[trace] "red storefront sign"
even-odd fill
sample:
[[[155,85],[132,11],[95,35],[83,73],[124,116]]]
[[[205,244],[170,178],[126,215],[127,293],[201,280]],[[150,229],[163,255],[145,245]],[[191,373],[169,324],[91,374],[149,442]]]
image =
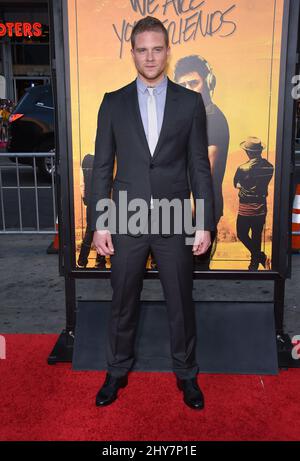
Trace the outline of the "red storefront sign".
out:
[[[15,36],[16,37],[28,37],[33,36],[38,37],[42,35],[42,24],[37,22],[33,23],[23,22],[9,22],[1,23],[0,21],[0,37],[8,36],[11,37]]]

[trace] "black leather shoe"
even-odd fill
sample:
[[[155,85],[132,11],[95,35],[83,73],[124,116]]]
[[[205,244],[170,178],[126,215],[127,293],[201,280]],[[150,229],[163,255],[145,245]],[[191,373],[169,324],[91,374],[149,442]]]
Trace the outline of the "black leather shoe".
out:
[[[112,402],[116,400],[119,388],[123,388],[127,386],[128,382],[128,376],[127,374],[123,376],[119,377],[112,376],[110,373],[106,373],[106,378],[104,383],[98,392],[96,398],[96,406],[102,406],[111,404]]]
[[[88,264],[88,260],[85,258],[80,258],[79,256],[77,264],[80,267],[86,268],[87,264]]]
[[[263,265],[264,268],[270,270],[271,268],[271,263],[270,259],[264,252],[260,252],[259,258],[259,262]]]
[[[204,408],[204,397],[202,392],[197,383],[197,378],[185,379],[181,379],[177,377],[177,385],[179,390],[183,391],[184,397],[184,402],[190,407],[194,409],[198,409],[200,410]]]
[[[105,256],[104,256],[97,254],[95,265],[95,269],[104,270],[106,270],[106,260]]]

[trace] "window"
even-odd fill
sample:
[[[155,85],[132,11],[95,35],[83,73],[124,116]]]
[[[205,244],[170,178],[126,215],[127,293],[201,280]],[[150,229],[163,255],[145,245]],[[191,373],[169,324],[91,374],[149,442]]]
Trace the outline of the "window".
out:
[[[39,44],[34,45],[20,44],[14,44],[12,47],[12,61],[13,65],[49,65],[50,61],[49,54],[49,45]]]

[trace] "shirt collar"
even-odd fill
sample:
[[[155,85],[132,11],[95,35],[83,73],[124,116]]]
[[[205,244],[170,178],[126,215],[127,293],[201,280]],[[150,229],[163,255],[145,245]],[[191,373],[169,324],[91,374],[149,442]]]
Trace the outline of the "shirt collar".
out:
[[[160,94],[164,89],[166,89],[168,80],[166,75],[164,75],[164,77],[162,81],[157,85],[155,86],[156,94]],[[147,90],[147,85],[141,80],[139,76],[137,76],[136,80],[137,88],[140,92],[145,93]]]

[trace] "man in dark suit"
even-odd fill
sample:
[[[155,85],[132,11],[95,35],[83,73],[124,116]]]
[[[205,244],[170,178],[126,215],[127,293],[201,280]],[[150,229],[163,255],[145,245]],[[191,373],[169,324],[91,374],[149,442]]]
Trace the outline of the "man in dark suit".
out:
[[[193,255],[205,253],[211,243],[210,232],[215,229],[212,182],[208,157],[205,109],[201,95],[175,84],[164,75],[170,50],[167,31],[159,20],[148,16],[137,22],[131,34],[132,55],[138,74],[135,80],[121,89],[105,94],[99,110],[89,216],[91,229],[95,231],[93,241],[98,254],[111,256],[111,282],[113,294],[109,325],[107,348],[107,371],[106,378],[96,397],[96,406],[108,405],[116,399],[119,388],[127,386],[128,374],[134,363],[134,346],[138,320],[140,295],[142,288],[146,261],[150,250],[155,257],[166,301],[170,330],[172,361],[178,388],[184,393],[184,402],[192,408],[201,410],[204,406],[204,398],[197,381],[198,367],[195,356],[196,344],[195,310],[192,297],[193,279]],[[202,205],[194,218],[195,228],[192,233],[185,229],[178,233],[177,223],[183,221],[183,216],[176,211],[171,214],[167,231],[158,216],[158,200],[177,201],[181,204],[188,203],[191,211],[190,194],[191,190],[195,201],[200,200]],[[144,233],[144,223],[136,233],[130,225],[134,217],[132,208],[128,205],[128,214],[125,220],[128,225],[124,232],[121,214],[125,208],[121,202],[121,193],[126,193],[127,203],[140,198],[146,206],[147,218],[151,231]],[[117,211],[116,224],[105,226],[103,219],[107,210],[98,205],[100,200],[110,199],[111,189],[113,202]],[[113,168],[116,155],[117,172],[113,182]],[[186,244],[186,235],[192,235],[192,246]],[[159,229],[151,232],[156,223]]]

